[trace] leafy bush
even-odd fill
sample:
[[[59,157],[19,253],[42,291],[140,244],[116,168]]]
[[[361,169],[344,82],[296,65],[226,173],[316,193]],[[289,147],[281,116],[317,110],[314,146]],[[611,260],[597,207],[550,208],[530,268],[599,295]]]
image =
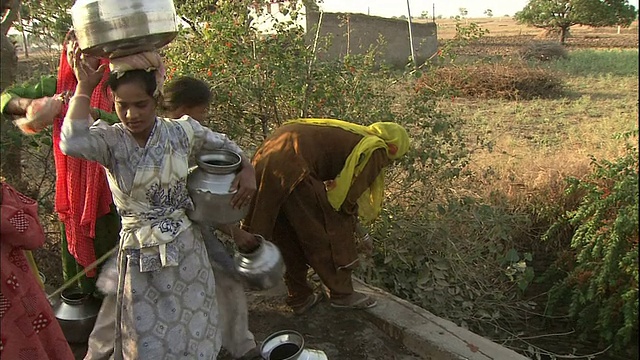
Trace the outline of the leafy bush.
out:
[[[568,275],[552,289],[552,305],[563,303],[562,299],[569,297],[570,315],[576,318],[579,327],[585,335],[596,332],[605,343],[613,343],[619,348],[623,348],[638,338],[638,221],[639,192],[638,187],[638,148],[636,144],[628,146],[626,155],[614,161],[592,159],[593,174],[586,180],[570,179],[569,195],[578,192],[584,195],[582,201],[576,210],[569,212],[545,233],[545,239],[553,238],[557,232],[569,226],[574,229],[571,246],[576,255],[564,268]]]
[[[182,34],[165,49],[169,77],[184,74],[194,75],[209,82],[212,86],[215,96],[209,120],[211,126],[227,133],[250,150],[272,129],[287,120],[300,117],[329,117],[364,124],[380,121],[394,121],[405,126],[412,136],[414,149],[401,165],[404,170],[402,181],[416,181],[441,176],[448,177],[455,176],[466,162],[463,138],[458,132],[460,121],[435,111],[435,95],[426,89],[416,91],[413,77],[378,67],[374,61],[379,48],[371,48],[366,54],[349,56],[339,59],[329,59],[323,54],[331,39],[314,39],[314,29],[307,29],[312,36],[305,36],[301,28],[293,26],[293,22],[278,22],[274,34],[260,34],[253,29],[251,19],[245,10],[252,1],[220,2],[215,12],[199,12],[195,9],[182,9],[193,18],[192,28],[183,29]],[[294,4],[287,10],[294,18],[299,15]]]
[[[365,259],[365,265],[361,274],[366,280],[460,325],[484,333],[494,332],[493,324],[521,320],[521,314],[513,309],[524,304],[519,297],[533,279],[534,274],[530,264],[533,254],[521,253],[515,248],[517,239],[529,228],[529,219],[523,214],[514,213],[498,196],[490,202],[469,197],[456,198],[451,197],[446,203],[409,214],[400,203],[392,200],[373,231],[376,248],[371,258]]]

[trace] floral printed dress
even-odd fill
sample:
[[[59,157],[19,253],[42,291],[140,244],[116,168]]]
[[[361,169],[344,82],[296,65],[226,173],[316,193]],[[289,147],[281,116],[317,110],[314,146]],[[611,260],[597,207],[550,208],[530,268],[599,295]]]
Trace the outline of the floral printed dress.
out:
[[[18,192],[9,185],[2,183],[0,255],[0,358],[10,360],[73,360],[74,357],[42,288],[28,265],[24,250],[36,249],[44,244],[45,236],[38,219],[36,202]]]
[[[119,281],[117,295],[115,359],[215,359],[220,348],[220,336],[214,277],[199,228],[191,223],[185,212],[193,206],[186,188],[189,156],[204,150],[225,148],[242,154],[240,148],[223,134],[213,132],[186,116],[177,120],[157,118],[152,132],[145,147],[140,147],[129,132],[119,123],[111,126],[99,120],[91,127],[91,120],[66,120],[62,130],[61,149],[68,155],[98,162],[105,166],[115,203],[122,220],[122,227],[118,260]]]

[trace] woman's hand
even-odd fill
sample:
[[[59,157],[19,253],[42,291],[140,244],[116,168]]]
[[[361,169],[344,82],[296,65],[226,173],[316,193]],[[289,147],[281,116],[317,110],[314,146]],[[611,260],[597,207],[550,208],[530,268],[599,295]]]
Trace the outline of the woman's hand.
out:
[[[5,107],[4,113],[8,115],[19,116],[25,116],[28,106],[32,103],[33,99],[24,98],[15,96],[10,99],[10,100]]]
[[[74,55],[72,58],[72,64],[70,64],[78,81],[78,88],[84,88],[92,90],[99,84],[103,77],[106,67],[103,63],[101,66],[99,59],[95,57],[82,53],[79,47],[77,45],[74,50]],[[91,95],[90,93],[85,95]]]
[[[232,183],[230,191],[238,190],[231,200],[231,204],[233,208],[238,209],[247,206],[251,203],[252,198],[256,192],[257,187],[256,185],[255,170],[248,160],[245,160],[241,171],[237,174]]]
[[[221,231],[227,235],[233,240],[237,247],[240,252],[245,253],[250,253],[254,251],[260,244],[257,236],[242,229],[238,225],[227,224],[216,227]]]
[[[70,56],[70,64],[78,81],[74,94],[70,101],[69,107],[65,118],[87,120],[90,116],[90,102],[91,96],[95,88],[101,80],[104,75],[105,65],[101,65],[97,58],[87,56],[81,53],[80,49],[76,46],[73,52],[73,56]]]

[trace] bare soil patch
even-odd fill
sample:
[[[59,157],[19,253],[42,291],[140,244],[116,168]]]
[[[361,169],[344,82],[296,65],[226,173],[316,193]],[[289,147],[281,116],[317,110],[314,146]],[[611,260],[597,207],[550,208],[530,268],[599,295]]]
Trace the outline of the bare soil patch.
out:
[[[252,293],[248,295],[250,329],[254,334],[257,341],[261,341],[274,332],[282,330],[295,330],[304,336],[307,349],[323,350],[329,359],[370,360],[416,360],[421,359],[387,336],[367,320],[357,311],[338,310],[331,308],[326,300],[320,303],[306,314],[301,316],[295,316],[284,304],[285,296],[283,286],[265,293]],[[86,352],[86,344],[73,344],[72,348],[77,360],[81,360]],[[217,360],[232,360],[231,356],[223,350],[219,355]]]

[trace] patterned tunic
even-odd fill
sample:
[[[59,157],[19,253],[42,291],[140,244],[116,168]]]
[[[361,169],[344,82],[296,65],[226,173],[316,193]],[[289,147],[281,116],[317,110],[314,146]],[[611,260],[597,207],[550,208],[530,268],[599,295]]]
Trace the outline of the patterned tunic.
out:
[[[45,236],[37,216],[37,202],[19,193],[9,185],[2,183],[2,191],[0,251],[0,320],[0,359],[41,360],[73,360],[74,357],[42,289],[28,265],[23,249],[35,249],[44,244]]]
[[[118,260],[119,282],[117,296],[115,358],[130,359],[215,359],[220,348],[220,339],[214,277],[200,231],[187,217],[185,211],[194,207],[186,188],[189,156],[205,150],[225,148],[240,153],[241,149],[224,135],[203,127],[196,121],[186,116],[177,120],[157,118],[152,132],[145,147],[140,147],[122,124],[109,125],[99,120],[91,127],[91,120],[65,120],[61,138],[61,150],[71,156],[97,161],[105,166],[116,206],[122,219],[122,227]]]

